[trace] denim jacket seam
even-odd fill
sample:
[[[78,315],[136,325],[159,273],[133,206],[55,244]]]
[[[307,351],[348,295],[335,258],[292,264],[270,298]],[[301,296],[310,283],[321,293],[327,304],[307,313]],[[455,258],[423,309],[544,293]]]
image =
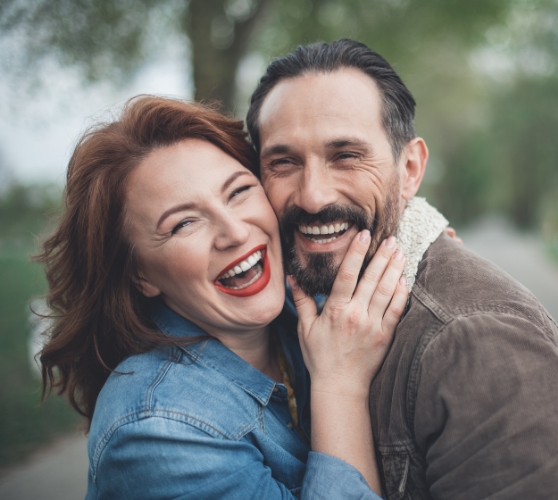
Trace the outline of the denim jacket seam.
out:
[[[265,422],[264,407],[262,406],[258,406],[258,419],[261,431],[265,433]]]
[[[226,374],[223,374],[218,365],[216,365],[200,357],[196,357],[196,362],[208,367],[218,372],[229,380],[237,387],[255,399],[260,404],[264,406],[268,405],[273,391],[273,387],[267,395],[266,399],[262,399],[256,394],[248,388],[227,376]],[[186,349],[184,349],[191,358],[194,355]]]
[[[154,393],[156,389],[161,383],[167,374],[173,364],[179,361],[181,356],[179,351],[173,348],[171,352],[173,354],[172,359],[166,361],[158,372],[157,375],[152,382],[148,387],[146,391],[146,407],[151,409],[153,404],[153,399]]]
[[[101,457],[108,444],[116,432],[125,426],[150,418],[161,418],[175,421],[194,428],[209,435],[214,438],[218,437],[230,441],[237,441],[256,428],[254,424],[247,424],[236,433],[230,436],[224,433],[209,423],[199,419],[186,413],[170,410],[161,410],[145,409],[128,414],[115,421],[98,444],[90,467],[93,480],[95,484],[97,480],[97,472]],[[206,430],[211,429],[217,436],[213,435]],[[176,416],[181,416],[186,418],[176,418]],[[195,422],[203,425],[195,425]]]

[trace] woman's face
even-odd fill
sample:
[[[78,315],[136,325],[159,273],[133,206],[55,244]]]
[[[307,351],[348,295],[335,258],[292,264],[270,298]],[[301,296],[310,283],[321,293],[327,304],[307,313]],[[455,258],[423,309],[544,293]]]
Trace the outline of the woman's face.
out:
[[[284,298],[284,280],[277,220],[257,178],[237,161],[209,142],[196,139],[188,139],[174,145],[155,150],[134,170],[128,181],[126,195],[126,213],[130,236],[139,264],[141,279],[138,286],[147,297],[160,296],[170,308],[218,338],[238,332],[248,332],[263,327],[280,313]]]

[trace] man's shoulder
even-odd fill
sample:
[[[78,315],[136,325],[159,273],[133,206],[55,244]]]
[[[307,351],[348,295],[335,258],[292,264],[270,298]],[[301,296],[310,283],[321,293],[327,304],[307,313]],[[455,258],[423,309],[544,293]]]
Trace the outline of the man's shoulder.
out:
[[[419,266],[416,281],[411,296],[411,306],[419,306],[426,309],[441,323],[449,323],[455,319],[475,315],[508,315],[526,318],[542,328],[547,327],[550,320],[546,311],[530,291],[495,265],[470,251],[463,245],[456,242],[444,233],[430,246]]]

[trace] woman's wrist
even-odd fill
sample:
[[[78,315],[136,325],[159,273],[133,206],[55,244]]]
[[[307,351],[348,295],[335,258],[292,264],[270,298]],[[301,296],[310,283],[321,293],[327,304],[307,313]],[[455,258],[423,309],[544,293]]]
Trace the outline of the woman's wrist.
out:
[[[370,386],[370,380],[366,381],[358,378],[345,377],[311,378],[311,395],[323,398],[331,398],[347,400],[354,400],[358,401],[364,399],[368,399]]]

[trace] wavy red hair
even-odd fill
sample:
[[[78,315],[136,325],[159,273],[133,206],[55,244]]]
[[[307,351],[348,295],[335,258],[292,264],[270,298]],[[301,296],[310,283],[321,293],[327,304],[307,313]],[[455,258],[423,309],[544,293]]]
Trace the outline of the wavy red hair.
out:
[[[211,142],[255,173],[257,169],[255,152],[247,141],[242,122],[223,116],[214,110],[200,104],[152,96],[138,96],[128,101],[117,120],[94,127],[83,135],[76,146],[68,166],[64,208],[57,229],[44,243],[42,252],[36,259],[44,264],[49,287],[47,298],[54,322],[49,340],[41,352],[44,398],[55,388],[67,397],[74,408],[87,419],[90,424],[98,394],[109,375],[123,359],[131,355],[147,351],[161,344],[176,343],[158,331],[149,319],[149,302],[134,285],[137,274],[132,248],[126,237],[125,216],[125,189],[128,176],[154,149],[171,145],[188,138],[197,138]]]

